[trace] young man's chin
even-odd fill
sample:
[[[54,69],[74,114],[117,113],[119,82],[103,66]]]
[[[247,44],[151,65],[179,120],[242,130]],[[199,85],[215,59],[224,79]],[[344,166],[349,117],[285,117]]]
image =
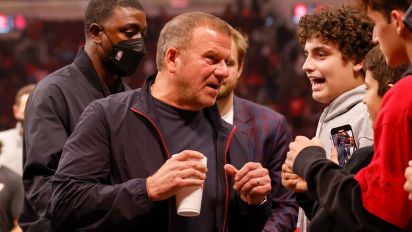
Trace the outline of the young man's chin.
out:
[[[312,98],[317,102],[321,103],[322,104],[330,104],[331,102],[327,97],[314,92],[312,94]]]

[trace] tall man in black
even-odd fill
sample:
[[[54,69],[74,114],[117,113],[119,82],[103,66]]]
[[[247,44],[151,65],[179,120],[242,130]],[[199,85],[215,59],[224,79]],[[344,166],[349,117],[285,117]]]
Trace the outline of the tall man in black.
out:
[[[73,63],[51,74],[42,81],[38,85],[28,101],[25,113],[26,123],[24,130],[24,145],[23,149],[24,163],[23,177],[25,192],[25,199],[24,210],[19,222],[25,231],[43,232],[54,230],[50,220],[52,218],[50,201],[52,192],[51,185],[51,180],[58,166],[63,147],[78,121],[80,116],[84,109],[91,101],[105,97],[111,94],[125,91],[128,87],[122,82],[121,77],[134,73],[145,51],[142,39],[146,31],[146,16],[140,3],[136,0],[91,0],[87,7],[84,18],[86,42],[84,48],[80,49],[76,58]]]

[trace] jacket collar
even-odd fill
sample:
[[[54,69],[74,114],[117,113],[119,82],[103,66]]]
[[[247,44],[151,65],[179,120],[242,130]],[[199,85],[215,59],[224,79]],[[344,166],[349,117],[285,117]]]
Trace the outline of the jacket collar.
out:
[[[236,125],[238,131],[246,138],[251,138],[253,133],[254,128],[251,124],[253,117],[249,112],[249,110],[245,105],[241,98],[234,96],[233,101],[233,115],[234,113],[233,121],[233,125]],[[253,139],[247,139],[245,146],[249,147],[249,152],[253,152],[256,150],[252,148],[255,146],[255,140]],[[252,155],[254,154],[249,154]]]
[[[88,55],[84,50],[84,48],[80,48],[75,59],[73,63],[80,71],[87,80],[95,89],[104,94],[104,96],[108,96],[108,95],[116,93],[123,92],[130,89],[129,87],[124,84],[120,78],[116,79],[115,87],[112,93],[108,93],[104,88],[103,85],[104,85],[93,66],[91,61]]]
[[[239,122],[239,124],[245,124],[250,120],[250,116],[247,112],[247,108],[242,103],[239,97],[235,96],[234,97],[234,118],[234,122]]]
[[[154,112],[154,105],[153,98],[151,94],[150,87],[154,82],[157,74],[155,74],[148,77],[145,81],[141,88],[141,92],[142,96],[137,103],[132,106],[140,111],[145,112],[148,116],[156,121],[156,116]],[[216,102],[213,106],[204,108],[203,110],[206,116],[211,122],[215,129],[227,131],[233,129],[228,124],[224,123],[220,116],[220,114]]]

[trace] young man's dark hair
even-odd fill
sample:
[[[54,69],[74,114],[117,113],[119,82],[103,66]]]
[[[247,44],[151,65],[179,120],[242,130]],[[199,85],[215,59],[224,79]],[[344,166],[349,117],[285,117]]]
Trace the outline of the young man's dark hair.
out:
[[[375,46],[371,51],[367,53],[364,60],[364,64],[363,68],[364,72],[369,71],[372,73],[372,77],[377,81],[379,86],[377,94],[381,97],[391,88],[389,84],[394,84],[402,78],[402,74],[407,70],[408,65],[404,64],[397,67],[398,68],[393,68],[389,67],[386,63],[385,58],[379,48],[379,46]]]
[[[391,22],[391,17],[390,15],[392,10],[399,10],[406,11],[412,2],[411,0],[360,0],[361,7],[365,10],[369,7],[370,9],[381,12],[386,18],[388,22]]]

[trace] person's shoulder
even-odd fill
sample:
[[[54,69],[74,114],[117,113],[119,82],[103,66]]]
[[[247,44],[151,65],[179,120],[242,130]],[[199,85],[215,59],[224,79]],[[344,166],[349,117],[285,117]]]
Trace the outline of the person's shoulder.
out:
[[[399,89],[400,90],[407,91],[409,92],[412,85],[412,74],[408,74],[396,83],[391,90],[393,89],[395,90]]]
[[[17,133],[16,128],[10,128],[12,129],[8,129],[6,130],[0,131],[0,140],[6,139],[10,137],[11,136],[12,136]]]
[[[55,94],[56,91],[64,91],[65,88],[73,88],[76,84],[76,80],[83,74],[75,72],[71,63],[49,74],[43,79],[36,84],[36,87],[33,92],[34,92],[36,96],[46,96]]]
[[[125,105],[127,106],[131,106],[135,101],[141,97],[142,92],[140,88],[139,89],[129,90],[119,93],[113,94],[104,98],[98,99],[92,102],[95,104],[102,106],[104,108],[112,108],[121,107]]]
[[[412,104],[412,94],[410,93],[412,86],[412,74],[409,74],[400,80],[387,92],[383,98],[383,102],[382,105],[385,106],[386,111],[388,107],[388,105],[395,106],[397,106],[393,108],[398,110],[402,108],[406,108],[409,109]]]
[[[77,77],[77,71],[76,73],[72,72],[75,70],[73,64],[69,64],[67,65],[62,67],[49,74],[37,84],[41,86],[46,86],[49,84],[56,84],[63,83],[66,81],[70,81]]]

